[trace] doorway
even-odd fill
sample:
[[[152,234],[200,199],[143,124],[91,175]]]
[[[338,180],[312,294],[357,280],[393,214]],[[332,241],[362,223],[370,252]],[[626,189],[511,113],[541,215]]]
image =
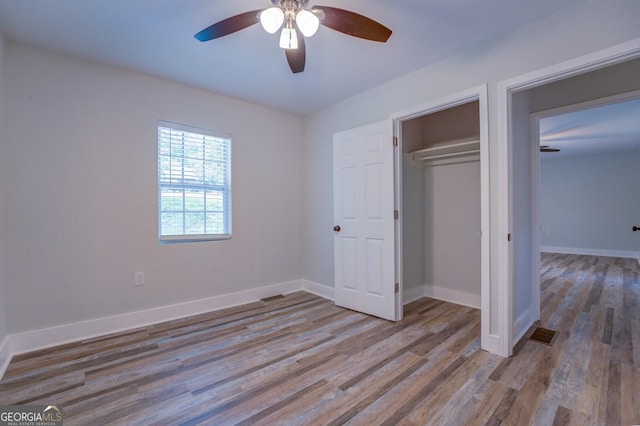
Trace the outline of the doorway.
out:
[[[496,345],[490,330],[489,227],[487,87],[481,86],[465,92],[400,113],[393,117],[395,135],[399,138],[396,159],[396,204],[400,211],[396,232],[396,268],[401,297],[397,298],[397,309],[401,311],[404,303],[426,296],[481,309],[481,347],[494,353]]]
[[[532,127],[541,146],[550,146],[540,152],[539,219],[541,227],[540,246],[545,252],[591,255],[637,259],[640,248],[640,241],[632,229],[640,220],[640,162],[640,91],[623,94],[537,113],[532,116]]]
[[[532,115],[532,127],[534,143],[541,145],[539,159],[533,159],[534,170],[539,170],[537,182],[534,192],[538,201],[536,218],[540,231],[535,245],[539,253],[569,254],[621,258],[639,259],[640,247],[640,236],[632,230],[640,221],[640,189],[637,184],[640,180],[640,90],[539,112]],[[541,279],[539,275],[533,281],[533,292],[541,291]]]
[[[402,123],[402,149],[403,187],[401,212],[403,224],[403,292],[404,304],[425,296],[480,309],[481,246],[480,176],[479,140],[480,136],[479,101],[475,101],[407,120]]]
[[[509,307],[504,320],[509,323],[506,355],[511,355],[513,347],[539,317],[539,257],[540,235],[537,187],[539,168],[536,164],[539,148],[536,137],[532,136],[529,115],[561,105],[565,106],[593,99],[640,89],[635,67],[640,67],[640,39],[627,44],[603,50],[594,54],[509,80],[498,84],[499,126],[498,156],[502,167],[498,178],[501,215],[508,219],[501,222],[498,234],[513,234],[513,241],[501,240],[498,252],[499,286],[507,298]],[[567,85],[564,91],[556,90],[563,84]]]

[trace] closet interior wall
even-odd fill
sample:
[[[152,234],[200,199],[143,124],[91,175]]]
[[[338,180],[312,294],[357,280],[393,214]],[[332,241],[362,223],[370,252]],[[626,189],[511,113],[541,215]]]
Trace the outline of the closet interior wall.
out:
[[[437,298],[464,305],[480,308],[481,272],[481,253],[480,166],[478,148],[480,120],[478,101],[466,104],[402,122],[403,174],[402,214],[403,226],[403,286],[405,303],[424,296]]]

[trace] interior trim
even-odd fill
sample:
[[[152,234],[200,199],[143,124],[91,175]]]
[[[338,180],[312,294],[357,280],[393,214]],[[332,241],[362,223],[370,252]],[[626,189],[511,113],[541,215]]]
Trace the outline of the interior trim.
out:
[[[503,341],[507,336],[492,318],[497,318],[496,313],[492,314],[493,309],[499,310],[504,304],[497,303],[499,296],[491,278],[491,242],[493,233],[490,207],[491,201],[491,193],[489,171],[490,154],[489,145],[489,127],[488,84],[483,84],[466,90],[437,99],[432,100],[428,103],[410,108],[391,115],[394,129],[394,134],[398,139],[398,151],[402,153],[402,122],[411,119],[475,101],[479,101],[480,139],[479,155],[480,165],[481,209],[481,302],[481,347],[489,352],[505,356],[506,351],[502,348],[507,346]],[[403,233],[402,214],[396,225],[396,264],[397,278],[403,298],[398,298],[400,305],[411,297],[404,297],[404,288],[402,266],[403,253],[402,248],[402,237]],[[395,190],[396,206],[402,206],[402,155],[396,155],[396,186]]]
[[[424,296],[473,308],[477,309],[481,309],[481,295],[434,285],[424,285]]]
[[[5,336],[5,337],[0,344],[0,379],[2,378],[11,360],[12,356],[10,348],[10,341],[9,336]]]
[[[552,246],[540,246],[540,252],[563,254],[570,254],[581,255],[596,256],[611,257],[624,258],[639,259],[640,255],[640,252],[618,250],[602,249],[580,248]]]
[[[307,280],[302,280],[302,290],[306,291],[310,293],[321,297],[331,301],[335,301],[334,296],[334,287],[332,287]]]
[[[307,290],[308,283],[303,280],[293,280],[249,290],[191,301],[123,314],[66,324],[40,329],[15,333],[6,336],[0,348],[0,362],[5,361],[1,364],[0,377],[1,379],[11,358],[15,355],[77,341],[106,335],[208,312],[258,301],[264,298],[280,294],[285,294],[297,291],[308,291],[321,297],[325,297],[322,293]],[[317,284],[310,287],[317,290],[318,287],[328,287]]]
[[[509,240],[505,237],[511,233],[513,214],[511,187],[513,168],[511,156],[513,142],[511,137],[512,119],[512,95],[515,93],[620,63],[640,57],[640,37],[623,43],[505,80],[497,83],[497,159],[498,163],[497,174],[498,184],[496,188],[498,202],[496,208],[500,226],[497,231],[499,247],[497,251],[498,259],[496,276],[500,295],[500,321],[504,326],[508,335],[502,342],[502,350],[507,357],[513,353],[513,347],[517,340],[513,339],[514,320],[513,313],[513,299],[514,287],[512,266],[518,259],[513,258],[513,247]],[[533,266],[536,259],[529,259]],[[533,250],[536,258],[539,251]]]
[[[512,333],[514,337],[514,342],[519,342],[525,335],[535,321],[537,321],[533,314],[533,306],[529,306],[529,308],[524,312],[514,321]]]

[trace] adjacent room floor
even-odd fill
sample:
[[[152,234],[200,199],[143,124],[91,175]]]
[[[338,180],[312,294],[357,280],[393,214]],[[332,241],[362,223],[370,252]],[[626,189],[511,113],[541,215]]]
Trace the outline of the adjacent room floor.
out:
[[[526,339],[516,356],[506,359],[479,350],[480,311],[432,299],[422,299],[406,306],[404,321],[392,323],[333,306],[331,302],[303,292],[242,306],[14,357],[0,386],[0,404],[62,404],[66,424],[347,424],[546,424],[640,424],[640,287],[638,263],[633,260],[586,256],[542,254],[542,326],[558,332],[551,346]]]

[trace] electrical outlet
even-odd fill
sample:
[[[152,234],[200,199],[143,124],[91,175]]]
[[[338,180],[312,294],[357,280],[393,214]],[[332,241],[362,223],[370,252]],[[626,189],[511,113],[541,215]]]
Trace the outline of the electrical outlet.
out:
[[[143,286],[144,284],[144,272],[136,272],[134,275],[134,286]]]

